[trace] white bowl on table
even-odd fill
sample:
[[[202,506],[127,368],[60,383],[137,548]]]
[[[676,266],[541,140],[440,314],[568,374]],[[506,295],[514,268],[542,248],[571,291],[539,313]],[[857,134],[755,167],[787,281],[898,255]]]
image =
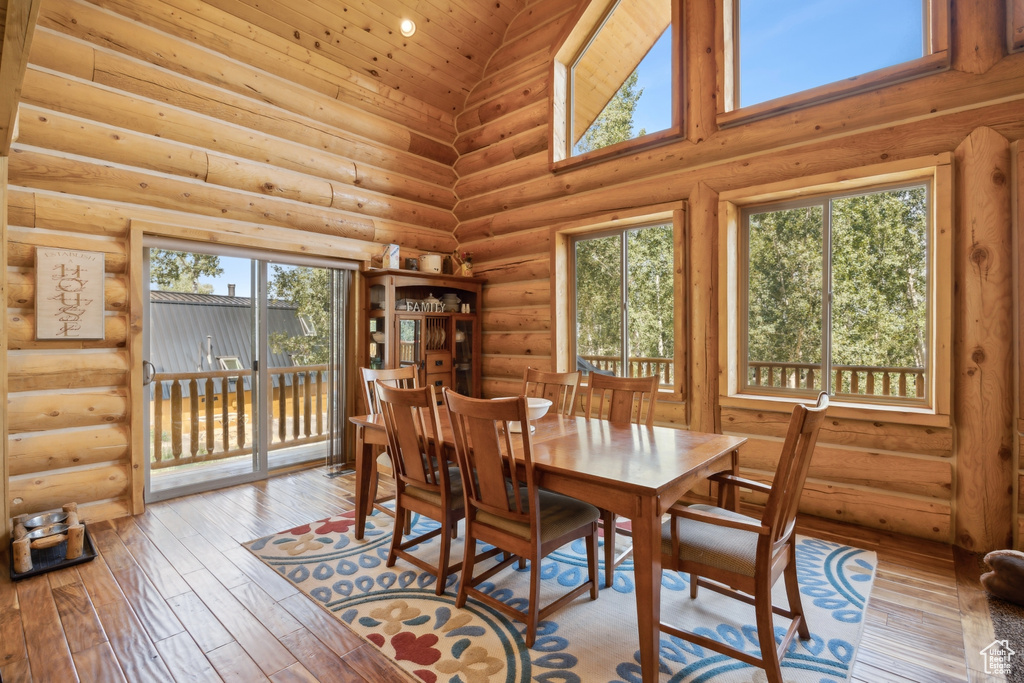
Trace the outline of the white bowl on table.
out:
[[[546,398],[532,397],[527,397],[527,406],[528,420],[537,420],[544,416],[552,405],[552,401]],[[509,422],[509,431],[513,433],[517,433],[521,432],[521,423],[517,421],[515,422]],[[531,425],[531,432],[535,430],[535,427]]]

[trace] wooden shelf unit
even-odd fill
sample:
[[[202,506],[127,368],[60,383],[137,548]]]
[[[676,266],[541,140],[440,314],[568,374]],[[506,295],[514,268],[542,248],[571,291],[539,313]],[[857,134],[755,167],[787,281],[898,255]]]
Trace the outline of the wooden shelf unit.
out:
[[[444,274],[427,274],[414,271],[368,269],[363,272],[363,313],[357,333],[359,362],[362,367],[389,368],[413,365],[419,370],[419,385],[433,384],[438,392],[446,385],[463,394],[477,397],[481,396],[481,335],[479,310],[484,279]],[[459,311],[423,310],[422,300],[432,297],[441,300],[445,294],[456,294],[459,299]],[[408,310],[412,302],[419,302],[419,310]],[[462,304],[469,304],[469,312],[461,312]]]

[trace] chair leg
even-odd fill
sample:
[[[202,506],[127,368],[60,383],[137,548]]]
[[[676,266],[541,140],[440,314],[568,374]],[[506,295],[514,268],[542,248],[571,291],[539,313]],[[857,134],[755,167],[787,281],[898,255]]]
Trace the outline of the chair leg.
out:
[[[394,567],[397,557],[397,553],[403,539],[403,531],[400,525],[396,523],[393,527],[392,539],[386,564],[387,567]],[[402,506],[398,504],[398,497],[396,496],[396,521],[401,518],[397,516],[403,514],[403,510]]]
[[[530,560],[530,592],[529,603],[527,611],[527,628],[525,642],[527,648],[532,648],[534,644],[538,627],[540,606],[539,603],[540,595],[540,583],[541,567],[539,549]]]
[[[689,574],[690,594],[690,599],[696,599],[698,591],[698,582],[699,578],[697,574],[691,573]]]
[[[588,567],[588,572],[591,584],[591,589],[590,593],[592,601],[598,599],[599,585],[599,578],[597,552],[598,543],[596,526],[595,525],[594,532],[586,537],[586,548]]]
[[[781,670],[777,643],[775,639],[771,591],[772,587],[768,581],[762,581],[755,587],[755,608],[756,624],[763,667],[767,677],[768,683],[784,683]]]
[[[784,579],[790,611],[794,613],[794,618],[797,622],[797,629],[799,637],[803,640],[811,638],[802,606],[798,581],[795,552],[795,546],[791,540],[790,545],[790,555],[788,564],[784,571]]]
[[[370,486],[369,495],[366,502],[366,513],[369,517],[373,512],[373,506],[376,501],[378,490],[378,484],[379,478],[376,458],[374,458],[372,462],[371,469],[369,474],[370,478]]]
[[[440,556],[436,579],[435,594],[439,596],[444,593],[450,560],[451,533],[450,530],[452,524],[448,514],[444,514],[444,529],[440,535]]]
[[[465,605],[468,594],[468,589],[472,582],[473,578],[474,564],[476,552],[476,539],[469,532],[467,522],[467,528],[466,539],[464,547],[464,556],[459,588],[456,600],[456,607],[461,609]]]
[[[605,587],[609,588],[613,586],[615,565],[614,567],[616,535],[616,514],[602,509],[601,514],[602,518],[601,521],[603,529],[604,539]]]

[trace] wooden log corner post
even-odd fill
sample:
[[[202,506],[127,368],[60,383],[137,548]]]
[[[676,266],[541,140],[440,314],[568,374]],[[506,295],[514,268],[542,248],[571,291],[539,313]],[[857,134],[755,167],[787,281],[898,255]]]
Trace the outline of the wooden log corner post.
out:
[[[699,183],[690,194],[688,202],[689,226],[688,235],[689,270],[690,274],[689,293],[690,314],[689,325],[690,390],[687,397],[690,430],[721,434],[721,420],[719,400],[719,333],[718,276],[719,254],[718,193],[704,183]]]
[[[974,130],[956,149],[955,279],[954,422],[957,433],[955,513],[955,543],[975,553],[1010,547],[1013,512],[1013,328],[1011,177],[1010,143],[1001,135],[988,127]]]

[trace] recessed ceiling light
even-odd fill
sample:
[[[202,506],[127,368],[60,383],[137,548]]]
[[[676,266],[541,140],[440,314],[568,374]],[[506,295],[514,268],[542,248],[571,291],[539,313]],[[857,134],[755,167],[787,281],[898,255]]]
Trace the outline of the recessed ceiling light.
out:
[[[410,19],[402,19],[400,26],[400,31],[403,36],[407,37],[411,37],[416,31],[416,26],[414,22]]]

